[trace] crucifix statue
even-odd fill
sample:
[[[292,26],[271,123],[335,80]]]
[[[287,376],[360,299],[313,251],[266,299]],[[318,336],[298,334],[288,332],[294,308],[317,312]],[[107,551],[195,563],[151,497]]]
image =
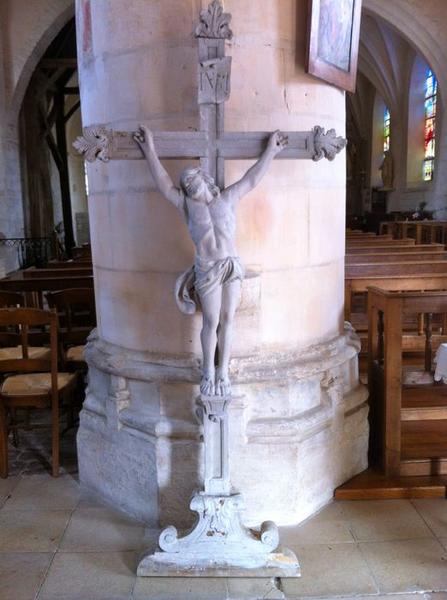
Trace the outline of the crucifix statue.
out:
[[[200,515],[198,523],[190,533],[180,539],[174,526],[166,528],[159,537],[160,551],[146,554],[138,568],[138,575],[232,576],[299,576],[300,570],[296,557],[290,550],[276,551],[279,540],[277,526],[271,520],[263,523],[258,533],[243,526],[240,517],[243,507],[242,495],[232,490],[229,469],[228,407],[233,399],[228,371],[233,317],[239,302],[244,269],[235,249],[235,207],[240,199],[256,186],[267,171],[273,159],[334,159],[347,143],[332,130],[325,132],[319,125],[306,132],[257,132],[229,133],[224,131],[224,104],[230,94],[231,57],[225,56],[225,42],[233,37],[229,26],[231,15],[223,12],[221,0],[214,0],[200,14],[200,22],[195,32],[199,53],[198,76],[198,99],[201,130],[194,132],[153,132],[143,123],[136,132],[114,131],[102,125],[87,126],[73,146],[89,161],[119,159],[146,159],[153,179],[163,196],[178,208],[187,224],[196,252],[195,265],[179,277],[176,284],[176,299],[181,311],[191,315],[200,306],[203,318],[201,337],[203,356],[199,406],[203,424],[205,464],[204,490],[194,495],[189,507]],[[238,182],[225,188],[224,169],[226,159],[256,159],[255,163]],[[159,159],[200,159],[200,165],[187,168],[181,175],[178,187],[173,183]]]
[[[323,127],[317,126],[310,132],[276,132],[271,135],[267,132],[229,133],[224,132],[224,104],[230,94],[231,57],[225,56],[225,40],[231,39],[233,34],[229,26],[231,15],[223,12],[220,0],[213,0],[208,9],[201,11],[200,22],[195,32],[199,51],[198,84],[198,98],[200,117],[200,132],[152,132],[143,124],[136,133],[112,131],[103,126],[91,126],[84,129],[84,135],[73,144],[88,161],[118,159],[147,159],[150,171],[160,192],[179,209],[188,226],[196,251],[195,265],[177,280],[176,289],[177,304],[182,312],[192,315],[199,305],[204,319],[201,335],[202,355],[202,376],[200,388],[202,394],[226,396],[231,393],[229,367],[233,316],[239,303],[244,270],[235,248],[235,226],[234,207],[241,198],[257,185],[273,159],[332,159],[345,145],[345,140],[330,130],[325,134]],[[161,163],[160,158],[200,158],[200,168],[185,169],[178,187],[173,184]],[[225,159],[259,159],[239,182],[225,188],[224,173]]]
[[[179,277],[176,284],[176,297],[180,310],[187,314],[195,313],[197,303],[201,306],[203,321],[201,336],[203,362],[200,389],[201,393],[208,396],[230,396],[229,364],[233,319],[240,300],[241,285],[244,277],[244,269],[236,251],[235,242],[236,225],[234,210],[239,200],[254,188],[266,172],[273,158],[287,146],[287,137],[277,131],[271,135],[266,148],[259,160],[250,168],[241,180],[222,190],[215,183],[213,178],[204,170],[194,167],[185,169],[180,178],[180,188],[175,186],[157,156],[152,133],[148,128],[142,125],[134,137],[139,144],[149,164],[149,168],[158,188],[165,198],[178,208],[187,224],[196,250],[195,265]],[[217,370],[214,362],[217,355]]]

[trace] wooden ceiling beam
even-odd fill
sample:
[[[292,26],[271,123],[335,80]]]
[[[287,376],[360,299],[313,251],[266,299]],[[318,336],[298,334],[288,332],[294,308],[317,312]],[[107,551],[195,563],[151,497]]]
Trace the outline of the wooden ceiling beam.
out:
[[[78,100],[69,110],[65,116],[64,117],[64,122],[67,123],[73,114],[77,111],[80,106],[80,100]]]
[[[77,69],[77,58],[44,58],[39,62],[39,67],[44,68],[51,68],[51,69],[64,67],[65,68],[72,68]]]

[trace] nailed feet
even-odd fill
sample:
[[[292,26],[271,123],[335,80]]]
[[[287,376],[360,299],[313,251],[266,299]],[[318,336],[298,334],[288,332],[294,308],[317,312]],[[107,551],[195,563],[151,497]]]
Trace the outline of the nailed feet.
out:
[[[219,374],[218,373],[215,379],[214,376],[204,375],[202,377],[200,385],[200,391],[203,395],[212,396],[222,396],[222,397],[231,395],[231,384],[228,376]]]

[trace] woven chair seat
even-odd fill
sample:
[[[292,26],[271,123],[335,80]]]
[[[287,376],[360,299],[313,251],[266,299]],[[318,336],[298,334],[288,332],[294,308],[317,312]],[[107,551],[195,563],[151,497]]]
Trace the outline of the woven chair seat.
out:
[[[69,361],[84,362],[85,360],[84,353],[85,349],[85,345],[81,345],[77,346],[69,347],[66,353],[66,359]]]
[[[51,394],[51,373],[32,373],[28,374],[14,375],[6,378],[1,387],[1,393],[6,396],[16,396],[39,395]],[[58,390],[61,391],[70,384],[75,381],[76,375],[69,373],[58,373],[57,380]]]
[[[0,360],[20,359],[23,358],[22,353],[22,349],[21,345],[16,347],[6,347],[0,348]],[[43,347],[28,347],[29,358],[32,359],[51,360],[51,349]]]

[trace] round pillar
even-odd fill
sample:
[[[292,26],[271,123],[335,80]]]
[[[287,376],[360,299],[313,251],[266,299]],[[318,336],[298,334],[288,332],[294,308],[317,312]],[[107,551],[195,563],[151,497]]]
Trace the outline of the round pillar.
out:
[[[231,477],[233,485],[246,495],[248,523],[273,517],[279,524],[298,522],[330,499],[334,486],[366,466],[367,433],[365,395],[357,379],[357,342],[343,328],[343,281],[345,206],[345,167],[343,154],[334,161],[277,160],[259,186],[237,208],[239,254],[248,269],[236,322],[232,368],[235,401],[231,419]],[[194,249],[182,217],[155,189],[145,160],[97,162],[89,166],[89,207],[98,319],[97,336],[88,349],[90,380],[78,438],[81,481],[116,505],[144,519],[180,523],[189,518],[187,496],[201,484],[203,458],[200,425],[194,413],[198,393],[201,314],[189,318],[178,311],[173,294],[175,278],[193,263]],[[106,1],[77,0],[79,67],[83,125],[104,124],[117,130],[134,130],[145,120],[155,132],[198,130],[197,79],[197,43],[193,35],[203,3],[196,0],[134,0],[128,4]],[[311,130],[316,124],[345,133],[345,99],[342,91],[304,73],[307,0],[264,0],[262,8],[250,0],[227,0],[224,11],[232,13],[233,40],[227,44],[227,54],[232,56],[232,93],[226,105],[225,131]],[[252,163],[248,161],[226,161],[226,185],[238,180]],[[175,183],[188,161],[164,162]]]

